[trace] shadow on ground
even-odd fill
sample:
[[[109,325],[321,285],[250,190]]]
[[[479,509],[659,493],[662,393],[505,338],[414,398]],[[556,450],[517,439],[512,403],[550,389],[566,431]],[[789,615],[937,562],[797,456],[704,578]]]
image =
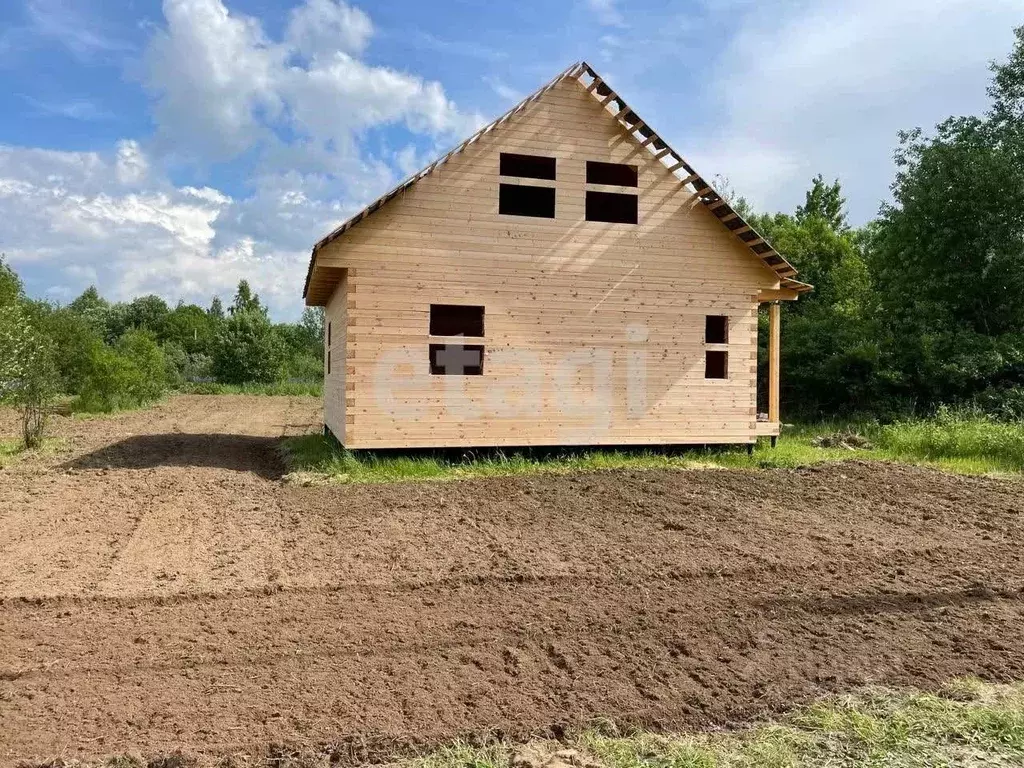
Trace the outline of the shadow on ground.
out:
[[[86,454],[64,464],[62,468],[74,470],[105,469],[147,469],[161,467],[181,467],[214,468],[253,473],[267,480],[279,480],[286,471],[278,450],[281,438],[245,435],[170,433],[134,436]]]

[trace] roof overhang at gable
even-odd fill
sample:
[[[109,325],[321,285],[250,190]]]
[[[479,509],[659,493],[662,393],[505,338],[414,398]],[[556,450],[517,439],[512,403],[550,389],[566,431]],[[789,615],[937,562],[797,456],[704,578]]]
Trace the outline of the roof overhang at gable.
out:
[[[769,269],[779,277],[781,290],[798,294],[813,290],[811,285],[795,280],[798,271],[758,232],[734,209],[730,203],[647,123],[638,116],[592,67],[584,61],[572,65],[500,117],[480,130],[448,153],[415,174],[350,218],[318,242],[313,248],[302,296],[308,300],[318,251],[336,239],[398,195],[483,137],[512,119],[565,79],[575,80],[616,120],[625,133],[679,179],[681,188],[690,186],[697,202],[703,205],[729,230]]]

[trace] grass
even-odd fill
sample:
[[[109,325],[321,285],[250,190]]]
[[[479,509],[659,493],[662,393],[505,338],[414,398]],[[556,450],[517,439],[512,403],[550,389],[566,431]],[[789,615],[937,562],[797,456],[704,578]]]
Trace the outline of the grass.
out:
[[[290,382],[250,383],[239,385],[222,384],[213,382],[188,384],[177,390],[183,394],[216,395],[254,395],[277,396],[311,396],[322,397],[323,391],[322,382]]]
[[[774,450],[763,440],[750,456],[744,447],[717,447],[666,451],[650,450],[587,450],[554,452],[498,451],[459,454],[419,452],[402,455],[345,451],[328,438],[314,434],[286,440],[284,452],[294,478],[302,481],[373,482],[501,476],[541,473],[563,473],[604,469],[791,468],[851,458],[892,461],[929,466],[964,474],[1018,474],[1024,471],[1024,423],[1004,423],[976,414],[942,412],[933,419],[906,421],[883,426],[870,423],[805,425],[787,429]],[[853,450],[847,447],[817,447],[816,440],[822,436],[853,432],[869,440],[871,448]]]
[[[65,441],[59,438],[46,438],[40,447],[33,449],[27,449],[21,439],[6,439],[0,439],[0,470],[10,466],[26,457],[33,455],[47,455],[61,450],[66,445]]]
[[[912,768],[967,765],[1014,766],[1024,764],[1024,684],[994,685],[972,679],[956,680],[937,694],[908,690],[870,689],[853,694],[830,697],[774,720],[739,730],[677,734],[664,734],[641,731],[622,732],[607,723],[566,735],[561,741],[538,739],[522,745],[502,739],[459,741],[420,754],[395,757],[385,764],[390,768],[805,768],[817,766]],[[345,747],[311,750],[274,748],[271,763],[279,768],[326,768],[347,754]],[[145,764],[133,756],[110,758],[106,767],[136,768]],[[222,761],[220,765],[246,765],[253,761],[245,758]]]
[[[501,742],[476,747],[461,742],[420,757],[397,761],[396,768],[506,768],[526,757],[539,766],[559,754],[563,764],[606,768],[730,768],[823,766],[886,766],[901,767],[976,764],[1018,766],[1024,758],[1024,685],[989,685],[973,679],[953,683],[942,695],[880,689],[828,698],[777,720],[743,730],[700,734],[666,735],[645,732],[619,733],[612,727],[589,729],[569,737],[566,742],[537,741],[520,748]]]

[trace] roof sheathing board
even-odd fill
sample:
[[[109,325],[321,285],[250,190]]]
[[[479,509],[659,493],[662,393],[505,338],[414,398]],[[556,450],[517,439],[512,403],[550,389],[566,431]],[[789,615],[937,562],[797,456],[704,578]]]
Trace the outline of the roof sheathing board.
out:
[[[307,297],[319,249],[336,239],[352,227],[483,136],[498,127],[567,78],[575,79],[607,112],[614,117],[630,138],[649,151],[653,159],[679,178],[681,186],[692,186],[699,201],[749,248],[766,267],[788,282],[791,290],[802,292],[812,290],[812,286],[790,279],[798,273],[724,198],[642,119],[628,105],[586,61],[573,64],[539,89],[436,161],[412,176],[349,219],[317,243],[312,251],[302,296]],[[590,76],[589,84],[583,79]],[[679,171],[686,176],[680,179]]]

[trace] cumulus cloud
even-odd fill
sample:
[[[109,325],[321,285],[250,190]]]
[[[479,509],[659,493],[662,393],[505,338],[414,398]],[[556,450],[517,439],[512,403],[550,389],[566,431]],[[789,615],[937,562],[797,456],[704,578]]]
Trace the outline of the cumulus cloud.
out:
[[[227,160],[251,149],[281,143],[281,136],[302,137],[331,171],[346,170],[357,157],[359,132],[371,127],[400,124],[417,133],[461,135],[484,122],[478,114],[464,114],[445,94],[440,84],[388,68],[368,65],[357,58],[369,42],[374,27],[364,12],[336,0],[307,0],[292,12],[283,40],[269,40],[257,19],[230,12],[221,0],[164,0],[167,27],[155,36],[148,49],[146,83],[156,98],[155,112],[161,144],[171,151],[209,161]]]
[[[1011,29],[1020,22],[1020,0],[989,0],[981,5],[971,0],[852,0],[843,3],[799,1],[782,7],[754,5],[736,9],[737,33],[713,70],[718,76],[708,84],[708,92],[720,94],[718,124],[702,132],[688,150],[695,167],[727,176],[735,188],[762,210],[791,210],[802,198],[812,176],[820,172],[828,178],[840,177],[851,201],[852,218],[859,223],[875,215],[894,171],[891,159],[898,131],[920,125],[927,129],[956,110],[966,114],[985,110],[989,60],[1005,57],[1012,44]]]
[[[6,253],[16,267],[25,272],[32,292],[67,301],[90,284],[97,284],[104,294],[115,299],[128,299],[144,293],[156,293],[173,302],[180,297],[206,304],[214,294],[230,295],[240,278],[248,278],[279,314],[293,314],[297,308],[298,286],[308,254],[307,243],[292,249],[273,240],[235,233],[225,238],[221,232],[222,216],[234,220],[260,196],[239,202],[213,188],[176,187],[164,178],[153,178],[143,151],[135,142],[122,142],[114,153],[58,152],[0,146],[0,209],[4,210],[3,240],[15,246]],[[321,231],[338,211],[300,197],[277,199],[277,206],[297,209],[295,229]],[[272,204],[262,214],[286,220]],[[141,180],[148,182],[142,190],[137,187]]]
[[[339,50],[355,55],[362,54],[374,32],[371,20],[362,10],[348,5],[340,0],[308,0],[305,4],[292,10],[286,34],[287,43],[293,49],[311,56],[328,56]]]
[[[361,60],[375,30],[368,15],[343,0],[304,0],[292,10],[278,39],[269,37],[258,20],[233,11],[220,0],[163,0],[164,24],[152,31],[142,62],[143,84],[152,95],[153,137],[127,137],[101,152],[69,152],[0,145],[0,244],[35,294],[67,301],[93,282],[110,298],[127,299],[144,292],[205,303],[215,294],[229,296],[240,278],[248,278],[278,317],[296,316],[301,305],[300,291],[312,243],[427,159],[425,154],[482,124],[481,116],[460,110],[437,82]],[[106,48],[86,27],[78,38],[60,22],[61,0],[31,0],[32,9],[47,35],[81,51]],[[194,180],[210,179],[212,170],[229,161],[242,163],[244,176],[227,191],[209,185],[173,183],[168,169],[195,169]],[[371,146],[368,133],[385,127],[390,133],[375,135]]]

